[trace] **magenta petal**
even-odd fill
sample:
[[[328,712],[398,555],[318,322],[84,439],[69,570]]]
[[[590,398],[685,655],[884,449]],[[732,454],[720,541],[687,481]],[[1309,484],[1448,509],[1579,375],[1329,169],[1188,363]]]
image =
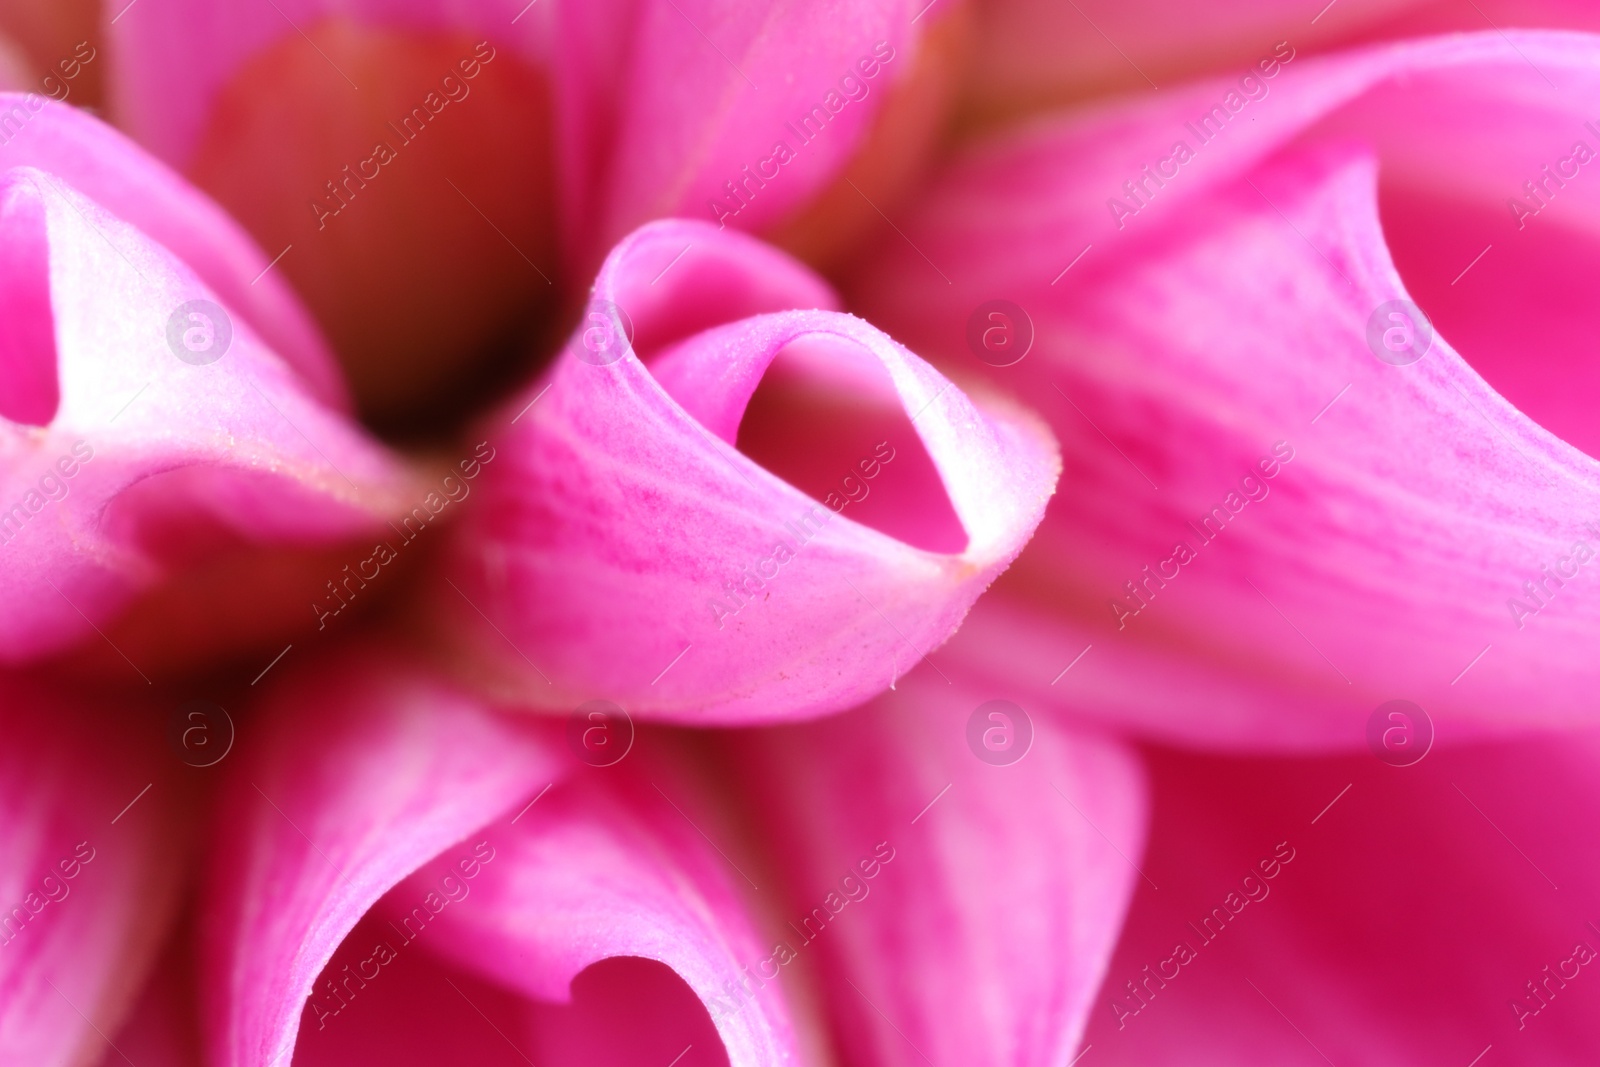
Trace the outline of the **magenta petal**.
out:
[[[7,742],[0,750],[0,929],[0,1062],[59,1067],[91,1061],[105,1045],[101,1033],[113,1032],[157,950],[175,906],[185,858],[174,823],[176,784],[160,770],[171,758],[154,747],[144,707],[99,707],[26,678],[0,676],[0,724]]]
[[[911,20],[921,5],[901,0],[873,0],[831,7],[824,19],[809,5],[794,3],[746,4],[731,0],[636,0],[562,5],[556,22],[561,185],[568,239],[587,268],[609,244],[651,218],[678,215],[758,229],[783,220],[834,179],[857,151],[894,84],[911,71],[920,26]]]
[[[182,260],[230,311],[247,321],[262,339],[302,376],[312,394],[325,403],[345,410],[350,403],[333,357],[305,309],[269,267],[270,259],[216,203],[113,129],[80,110],[38,96],[0,93],[0,110],[13,124],[20,115],[27,125],[0,145],[0,172],[16,167],[36,167],[82,193]],[[188,65],[163,63],[169,69]]]
[[[959,681],[955,686],[923,672],[864,709],[818,723],[738,733],[728,761],[757,799],[756,817],[785,875],[789,924],[780,935],[822,970],[828,1016],[835,1021],[846,1062],[896,1065],[1008,1064],[1029,1067],[1065,1064],[1074,1053],[1136,884],[1145,829],[1146,789],[1140,764],[1130,751],[1108,740],[1069,730]]]
[[[6,323],[0,329],[0,578],[0,660],[27,660],[90,635],[138,594],[215,540],[272,545],[317,545],[382,527],[408,480],[397,461],[342,415],[316,399],[300,376],[221,302],[222,296],[163,247],[47,171],[19,167],[0,174],[0,287]]]
[[[624,1040],[631,1040],[640,1059],[648,1047],[668,1061],[690,1043],[699,1050],[689,1063],[714,1063],[719,1043],[731,1067],[804,1062],[788,1005],[794,991],[750,981],[749,971],[772,952],[751,903],[762,898],[750,878],[762,872],[731,838],[716,807],[699,797],[678,756],[661,757],[667,739],[647,734],[625,766],[557,785],[508,825],[495,827],[472,854],[464,846],[425,867],[387,898],[383,907],[393,927],[456,964],[547,1005],[539,1014],[536,1063],[611,1063]],[[658,961],[686,985],[692,996],[666,1014],[647,1001],[615,1002],[620,991],[650,988],[641,960]],[[573,1013],[604,1025],[601,1033],[583,1033],[564,1017]],[[427,914],[425,901],[454,892],[436,921]]]
[[[479,1067],[563,1067],[541,1054],[528,1035],[535,1008],[525,997],[432,958],[425,950],[408,947],[374,912],[355,928],[324,972],[321,997],[335,1005],[338,1014],[310,1007],[302,1020],[302,1035],[294,1050],[293,1067],[348,1067],[353,1064],[379,1063],[396,1067],[430,1067],[437,1064],[469,1064]],[[344,1007],[326,991],[326,979],[343,982]],[[395,949],[397,955],[377,964],[375,948],[381,944]],[[471,846],[457,846],[470,857]]]
[[[500,458],[485,468],[476,506],[455,531],[450,579],[437,614],[446,635],[511,701],[564,708],[598,697],[619,701],[633,714],[701,723],[784,719],[847,708],[883,689],[953,631],[971,604],[1025,544],[1054,486],[1059,461],[1051,438],[1027,415],[1008,405],[975,402],[892,339],[852,316],[815,309],[833,302],[825,286],[793,261],[749,238],[696,223],[668,222],[645,227],[613,251],[597,282],[586,320],[547,379],[515,401],[491,436]],[[922,548],[855,521],[836,492],[825,505],[769,472],[728,443],[766,366],[784,349],[800,363],[799,387],[818,383],[875,404],[911,428],[880,443],[886,451],[847,458],[831,477],[852,476],[898,454],[879,484],[907,486],[922,452],[931,462],[929,477],[902,529],[921,534],[919,509],[953,508],[967,547]]]
[[[1192,122],[1239,87],[1236,79],[1057,119],[972,153],[938,183],[906,234],[933,261],[949,264],[954,287],[931,283],[918,255],[893,247],[863,270],[863,306],[919,349],[971,365],[964,337],[972,309],[1000,294],[1026,308],[1038,335],[1031,355],[993,378],[1038,403],[1063,441],[1073,495],[1058,500],[1005,594],[1033,622],[1007,626],[1054,652],[1027,658],[1007,635],[969,627],[948,653],[1045,699],[1194,744],[1269,747],[1361,746],[1373,709],[1393,697],[1420,703],[1445,737],[1594,722],[1600,603],[1570,586],[1600,547],[1600,467],[1585,394],[1592,302],[1578,282],[1596,259],[1600,185],[1571,181],[1523,233],[1504,196],[1579,139],[1600,146],[1583,113],[1584,86],[1600,88],[1600,38],[1531,33],[1413,42],[1281,66],[1269,90],[1196,148]],[[1416,300],[1435,318],[1431,346],[1408,366],[1384,342],[1395,300]],[[1159,187],[1139,169],[1174,157],[1174,137],[1187,137],[1193,156]],[[1407,213],[1443,212],[1451,224],[1427,227],[1422,241]],[[1525,315],[1504,310],[1507,287],[1520,286],[1530,302]],[[1146,184],[1136,213],[1122,183],[1133,175]],[[1530,342],[1541,354],[1542,375],[1528,369]],[[1572,88],[1551,93],[1540,72]]]
[[[551,736],[520,728],[409,666],[402,654],[347,651],[336,668],[318,664],[285,681],[259,710],[266,732],[250,759],[234,766],[223,817],[219,818],[205,906],[212,917],[204,933],[202,981],[211,1062],[234,1067],[266,1067],[288,1059],[313,982],[340,943],[384,893],[447,847],[477,830],[564,773],[566,766]]]
[[[1157,752],[1149,762],[1156,798],[1146,870],[1161,890],[1141,885],[1104,986],[1095,998],[1088,1038],[1104,1062],[1167,1065],[1266,1063],[1303,1067],[1355,1064],[1394,1067],[1421,1062],[1583,1064],[1600,1042],[1600,939],[1591,909],[1600,885],[1591,827],[1600,813],[1595,774],[1600,738],[1589,734],[1444,750],[1401,770],[1370,758],[1245,760]]]
[[[1007,581],[977,604],[957,636],[940,651],[940,662],[1039,707],[1058,707],[1109,729],[1127,729],[1180,739],[1183,743],[1210,750],[1314,750],[1359,744],[1363,735],[1345,725],[1353,709],[1349,694],[1326,687],[1284,685],[1249,668],[1183,655],[1155,643],[1109,639],[1102,620],[1045,608],[1023,592],[1031,577],[1018,573],[1014,591]],[[1365,706],[1356,709],[1363,717],[1374,710]]]

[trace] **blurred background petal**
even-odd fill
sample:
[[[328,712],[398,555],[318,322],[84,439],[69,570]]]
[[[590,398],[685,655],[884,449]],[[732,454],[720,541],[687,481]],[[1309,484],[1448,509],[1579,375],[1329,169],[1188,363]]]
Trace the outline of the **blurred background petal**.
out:
[[[170,926],[190,855],[186,788],[172,772],[178,763],[152,741],[161,735],[147,702],[72,691],[58,683],[28,676],[0,675],[0,725],[6,738],[0,756],[0,1063],[63,1067],[95,1061],[131,1003]]]
[[[1141,883],[1104,986],[1095,999],[1087,1040],[1101,1062],[1147,1067],[1268,1062],[1292,1067],[1354,1063],[1391,1067],[1422,1062],[1579,1064],[1586,1062],[1600,1037],[1600,985],[1592,971],[1600,943],[1593,912],[1600,876],[1589,841],[1595,812],[1596,735],[1590,733],[1440,751],[1413,767],[1389,767],[1372,758],[1274,759],[1218,758],[1158,750],[1149,754],[1155,811],[1145,868],[1161,891]]]

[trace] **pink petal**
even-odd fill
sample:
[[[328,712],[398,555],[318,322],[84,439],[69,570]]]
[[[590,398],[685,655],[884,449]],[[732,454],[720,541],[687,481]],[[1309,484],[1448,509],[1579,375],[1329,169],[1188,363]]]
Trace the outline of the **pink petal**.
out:
[[[726,1063],[735,1067],[804,1062],[787,1004],[794,991],[752,980],[748,972],[773,951],[752,906],[765,899],[750,878],[761,871],[731,830],[725,804],[703,796],[685,772],[685,756],[669,738],[646,734],[625,764],[560,783],[506,825],[497,825],[479,842],[450,850],[393,891],[379,908],[389,921],[381,933],[405,953],[410,939],[454,965],[542,1003],[532,1016],[530,1059],[542,1064],[666,1063],[692,1045],[683,1065]]]
[[[102,86],[106,52],[90,43],[99,38],[100,5],[94,0],[11,0],[0,13],[0,50],[8,54],[0,67],[14,65],[16,80],[3,86],[7,89],[29,90],[82,107],[99,107],[103,102]]]
[[[715,840],[742,856],[747,850],[689,776],[677,741],[652,735],[648,755],[568,781],[577,764],[552,734],[497,715],[404,663],[404,652],[358,651],[330,670],[318,664],[284,680],[259,711],[270,730],[234,773],[221,815],[208,890],[203,978],[212,1062],[232,1065],[323,1064],[376,1055],[397,1063],[478,1041],[490,1063],[505,1052],[482,1031],[487,1018],[515,1050],[538,1048],[538,1062],[610,1063],[626,1034],[636,1050],[689,1033],[701,1050],[684,1064],[726,1063],[797,1063],[798,1045],[784,997],[774,989],[712,1026],[706,1012],[765,950],[757,938],[739,875]],[[607,1035],[597,1042],[582,1020],[606,1015]],[[618,996],[633,996],[625,1020],[616,1017]],[[444,1012],[415,1010],[431,998]],[[395,954],[374,960],[379,942]]]
[[[1088,1059],[1145,1065],[1269,1063],[1293,1066],[1361,1064],[1388,1067],[1424,1062],[1576,1064],[1587,1062],[1600,1038],[1600,986],[1593,963],[1600,944],[1589,907],[1600,885],[1589,828],[1600,811],[1594,776],[1600,738],[1588,735],[1440,751],[1414,767],[1397,769],[1370,759],[1243,760],[1157,753],[1150,763],[1157,801],[1145,869],[1161,890],[1142,885],[1090,1021]],[[1569,963],[1578,944],[1587,945],[1588,966]]]
[[[82,193],[181,259],[232,312],[249,323],[263,340],[299,373],[314,396],[328,405],[344,409],[350,403],[329,350],[299,301],[269,268],[270,258],[214,202],[112,128],[77,109],[32,95],[0,93],[0,112],[26,124],[0,146],[0,171],[16,167],[37,167]],[[168,69],[185,65],[164,63]]]
[[[0,33],[0,91],[18,91],[27,89],[29,78],[28,73],[29,59],[19,44],[4,33]]]
[[[203,1067],[200,1050],[197,981],[194,963],[193,916],[181,923],[175,935],[171,937],[119,1030],[107,1035],[110,1043],[101,1062],[106,1067],[128,1062],[144,1067]]]
[[[555,303],[554,167],[550,159],[552,108],[543,51],[550,6],[508,2],[300,3],[221,9],[159,0],[120,19],[125,119],[136,136],[212,195],[280,262],[273,272],[300,291],[337,352],[363,416],[404,433],[421,420],[464,408],[485,376],[485,359],[508,348]],[[194,62],[172,63],[175,53],[200,57]]]
[[[161,735],[143,707],[79,698],[33,678],[0,676],[0,719],[7,741],[0,749],[0,928],[0,1062],[54,1067],[89,1062],[104,1048],[103,1032],[113,1032],[157,950],[175,907],[185,858],[176,829],[178,786],[168,771],[176,762],[149,741]]]
[[[1341,0],[1325,9],[1293,7],[1271,0],[1230,0],[1202,7],[1172,0],[1078,0],[1068,6],[1041,0],[985,0],[976,7],[974,74],[969,80],[970,107],[981,113],[1000,113],[1120,90],[1149,91],[1154,85],[1167,92],[1182,78],[1237,69],[1241,74],[1284,38],[1301,54],[1382,35],[1398,17],[1430,6],[1427,0]],[[1486,29],[1484,18],[1465,5],[1455,19],[1463,29]],[[1543,19],[1512,19],[1500,25],[1542,25]]]
[[[216,543],[316,546],[381,527],[383,514],[394,509],[406,480],[396,461],[352,424],[309,394],[303,380],[258,337],[246,321],[221,308],[219,294],[163,247],[47,171],[18,167],[0,175],[0,230],[4,231],[0,284],[7,313],[0,334],[0,450],[0,524],[6,548],[0,567],[0,597],[22,609],[0,616],[0,660],[24,660],[83,639],[174,566],[186,564]]]
[[[409,948],[388,921],[374,913],[358,925],[324,973],[339,983],[346,1004],[336,1014],[328,1013],[320,1030],[315,1010],[308,1009],[294,1062],[299,1067],[330,1067],[369,1062],[422,1065],[465,1061],[486,1067],[624,1067],[651,1062],[678,1067],[728,1067],[729,1058],[705,1010],[692,991],[663,964],[637,957],[610,959],[589,968],[575,979],[569,1004],[535,1003],[512,988],[447,961],[425,948]],[[444,918],[423,943],[447,936]]]
[[[727,214],[742,229],[762,229],[782,220],[826,187],[860,148],[880,107],[916,61],[920,25],[911,20],[921,5],[905,0],[879,0],[835,6],[822,19],[815,8],[799,3],[743,4],[729,0],[641,0],[560,6],[557,24],[561,184],[568,243],[579,249],[580,266],[587,270],[606,247],[651,218],[678,215],[718,222]],[[824,108],[824,116],[800,128],[814,108]],[[731,197],[728,182],[741,190]]]
[[[1042,0],[987,0],[975,6],[972,67],[965,86],[967,118],[990,120],[1118,91],[1168,91],[1183,79],[1224,73],[1243,74],[1284,40],[1302,57],[1355,44],[1446,33],[1518,28],[1600,29],[1600,12],[1584,0],[1475,0],[1469,5],[1446,0],[1325,0],[1310,11],[1269,0],[1236,0],[1201,6],[1167,0],[1076,0],[1069,6]]]
[[[340,18],[363,24],[417,30],[442,30],[490,36],[533,62],[542,59],[549,49],[546,9],[528,9],[527,0],[355,0],[278,0],[266,5],[213,5],[200,0],[142,0],[111,28],[119,60],[111,78],[120,121],[141,144],[172,165],[187,167],[209,119],[217,95],[245,62],[277,42],[325,19]],[[184,55],[184,63],[171,62],[173,55]]]
[[[1384,23],[1378,30],[1384,37],[1393,39],[1451,32],[1476,32],[1491,26],[1506,29],[1568,29],[1594,32],[1600,29],[1600,10],[1582,0],[1474,0],[1479,6],[1462,8],[1452,3],[1435,0],[1429,3],[1407,5],[1404,13]]]
[[[340,943],[383,894],[443,850],[498,818],[567,769],[553,737],[500,718],[410,665],[402,651],[345,650],[337,663],[316,662],[284,679],[265,701],[258,720],[271,726],[248,759],[234,765],[223,816],[218,819],[204,908],[202,985],[210,1062],[235,1067],[268,1067],[294,1049],[302,1011],[315,980]]]
[[[441,964],[423,950],[400,947],[399,963],[392,959],[375,974],[367,964],[377,944],[398,941],[388,924],[373,913],[358,924],[324,974],[344,983],[349,1004],[319,1029],[315,1013],[308,1008],[292,1063],[296,1067],[342,1067],[358,1063],[381,1063],[404,1067],[427,1067],[432,1064],[467,1063],[483,1067],[553,1067],[547,1057],[536,1054],[530,1029],[533,1006],[518,994],[460,969]],[[363,968],[374,980],[363,983],[356,969]]]
[[[1590,545],[1600,477],[1587,410],[1571,402],[1589,378],[1574,340],[1593,333],[1586,298],[1563,277],[1581,277],[1596,250],[1582,229],[1600,207],[1600,184],[1570,181],[1551,210],[1519,231],[1504,197],[1578,139],[1600,143],[1584,126],[1583,87],[1600,81],[1600,43],[1583,35],[1527,34],[1415,42],[1281,66],[1266,95],[1200,147],[1119,229],[1106,198],[1158,160],[1239,82],[1215,82],[1056,120],[974,152],[941,180],[905,234],[955,281],[954,299],[918,255],[896,244],[862,269],[861,299],[873,317],[923,349],[976,369],[963,337],[976,306],[999,295],[1026,307],[1038,334],[1033,354],[991,378],[1037,402],[1065,442],[1074,494],[1058,502],[1010,587],[1019,610],[1057,619],[1052,655],[1025,658],[999,633],[950,649],[981,670],[997,672],[1041,697],[1192,743],[1238,746],[1360,745],[1372,709],[1395,696],[1417,701],[1449,736],[1593,721],[1595,601],[1550,583],[1535,617],[1515,609],[1545,567],[1575,569],[1574,544]],[[1432,312],[1437,333],[1424,358],[1406,367],[1379,360],[1366,337],[1384,302],[1409,295]],[[1486,325],[1482,308],[1514,280],[1538,303]],[[1544,376],[1525,371],[1528,339],[1550,354]],[[1227,508],[1204,539],[1195,530],[1214,506]],[[1136,616],[1129,582],[1148,595]],[[1540,72],[1571,90],[1551,93]],[[1062,681],[1070,659],[1093,647]]]
[[[941,651],[940,661],[1036,706],[1062,709],[1107,728],[1130,728],[1210,750],[1306,750],[1360,744],[1363,725],[1349,725],[1352,708],[1349,693],[1327,687],[1290,686],[1244,666],[1177,653],[1154,642],[1117,640],[1092,612],[1074,613],[1035,603],[1029,585],[1042,583],[1038,577],[1020,572],[980,600],[958,634]],[[1374,709],[1365,705],[1355,710],[1366,716]]]
[[[615,250],[598,278],[586,321],[548,377],[514,401],[490,436],[499,459],[484,468],[479,503],[456,529],[449,578],[434,616],[480,683],[496,686],[514,703],[567,708],[602,694],[638,715],[704,723],[780,719],[844,709],[883,689],[953,631],[975,598],[1022,548],[1052,491],[1058,460],[1051,441],[1030,418],[1010,406],[976,403],[893,340],[860,320],[829,310],[833,294],[798,264],[749,238],[698,223],[664,222],[641,229]],[[787,346],[790,395],[821,389],[863,405],[829,435],[851,444],[820,466],[801,459],[794,477],[818,488],[809,496],[730,444],[767,365]],[[891,535],[837,512],[849,503],[826,485],[877,476],[906,502],[889,510]],[[793,435],[808,428],[797,420],[753,426],[747,449],[784,461],[801,456]]]
[[[789,925],[779,933],[807,963],[791,964],[796,972],[818,967],[846,1062],[891,1065],[1064,1064],[1072,1057],[1136,884],[1145,826],[1145,789],[1141,767],[1129,751],[1104,739],[1063,729],[1043,715],[988,707],[988,692],[923,672],[865,709],[818,723],[738,733],[729,762],[758,799],[756,816],[785,876]],[[1020,761],[993,765],[977,755],[1008,751]]]

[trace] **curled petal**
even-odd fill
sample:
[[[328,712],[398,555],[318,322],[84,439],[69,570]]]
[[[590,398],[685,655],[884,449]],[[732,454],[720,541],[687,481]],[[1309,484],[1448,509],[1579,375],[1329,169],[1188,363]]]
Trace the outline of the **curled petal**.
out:
[[[112,128],[76,108],[28,94],[0,93],[0,114],[15,132],[0,145],[0,171],[23,166],[45,171],[132,226],[176,256],[237,316],[249,323],[264,342],[297,371],[315,397],[334,408],[347,408],[349,401],[333,357],[301,304],[276,273],[268,270],[270,259],[218,205]]]
[[[656,1021],[665,1040],[687,1032],[701,1049],[689,1063],[710,1063],[719,1039],[734,1065],[801,1062],[784,996],[776,989],[734,1001],[747,968],[765,954],[732,865],[701,831],[744,853],[697,790],[676,741],[651,736],[649,758],[634,752],[623,767],[582,768],[553,732],[497,714],[404,662],[402,652],[359,651],[330,670],[317,665],[285,680],[260,709],[269,729],[229,784],[208,886],[201,976],[211,1062],[234,1065],[341,1062],[355,1055],[413,1056],[419,1048],[449,1048],[482,1032],[480,1003],[503,1022],[501,1038],[519,1053],[530,1043],[542,1052],[535,1062],[601,1062],[620,1031],[652,1035],[611,1017],[605,1034],[585,1033],[567,1017],[573,1013],[651,1010],[626,1000],[626,991],[677,1006]],[[448,1000],[443,1013],[405,1007],[435,989]],[[646,959],[672,968],[664,974],[639,967]],[[689,999],[674,998],[673,987],[687,983]],[[506,1050],[493,1040],[489,1062]]]
[[[90,1062],[104,1046],[102,1033],[113,1032],[155,955],[175,906],[186,856],[177,824],[179,787],[168,770],[177,762],[155,748],[146,707],[105,708],[34,679],[10,675],[0,678],[0,719],[8,742],[0,751],[0,931],[0,1062],[58,1067]]]
[[[437,614],[447,635],[511,700],[539,706],[569,706],[600,696],[652,717],[698,722],[768,720],[823,713],[853,705],[885,687],[952,632],[975,598],[1022,548],[1053,489],[1058,462],[1052,441],[1032,419],[1008,405],[976,402],[901,346],[859,319],[827,310],[833,296],[799,265],[749,238],[701,224],[670,222],[645,227],[613,251],[596,284],[587,317],[548,377],[517,400],[490,433],[502,458],[484,471],[478,506],[454,534],[449,588]],[[746,408],[764,373],[780,354],[793,365],[787,381],[799,395],[832,389],[862,406],[852,417],[885,436],[862,456],[829,457],[793,476],[822,487],[843,477],[844,491],[808,495],[749,457]],[[852,487],[876,475],[889,494],[888,534],[840,512],[865,494]],[[818,451],[799,444],[804,414],[777,421],[773,459],[805,465]],[[834,426],[841,440],[859,428]]]
[[[1532,221],[1505,199],[1554,156],[1569,174],[1598,143],[1579,102],[1600,82],[1600,38],[1527,32],[1414,42],[1281,65],[1268,94],[1246,102],[1231,82],[1204,83],[1161,98],[1062,117],[975,152],[938,184],[907,236],[934,261],[956,264],[955,290],[918,281],[916,257],[893,250],[864,268],[860,291],[867,310],[925,351],[964,361],[967,315],[998,294],[1026,309],[1037,335],[1033,355],[993,377],[1037,400],[1064,441],[1074,497],[1059,501],[1016,570],[1011,601],[1030,617],[1059,620],[1051,653],[1027,661],[999,635],[950,648],[978,670],[995,671],[1044,698],[1197,744],[1290,747],[1360,746],[1374,708],[1395,697],[1417,702],[1452,736],[1592,722],[1600,606],[1583,594],[1580,573],[1599,548],[1600,442],[1584,404],[1589,301],[1571,284],[1599,254],[1600,185],[1568,180]],[[1506,291],[1523,293],[1532,318],[1496,317]],[[1526,358],[1530,338],[1540,344],[1542,372]],[[1063,678],[1066,661],[1092,645],[1081,665]],[[1551,93],[1545,76],[1572,88]]]
[[[285,679],[260,710],[268,731],[248,759],[236,764],[217,831],[205,898],[208,923],[203,932],[201,981],[210,1062],[235,1067],[265,1067],[289,1060],[313,983],[342,940],[386,892],[446,848],[502,815],[566,770],[552,737],[508,722],[408,664],[400,652],[348,651],[336,668],[317,663]]]
[[[902,1066],[986,1063],[1041,1067],[1071,1060],[1136,884],[1145,826],[1145,786],[1141,765],[1129,750],[1101,738],[1068,730],[961,682],[953,687],[923,672],[864,709],[817,723],[738,732],[728,747],[729,765],[756,798],[754,818],[783,868],[792,920],[783,934],[799,954],[819,960],[829,1017],[835,1020],[846,1061]]]
[[[9,610],[0,618],[0,658],[17,662],[78,641],[192,554],[215,543],[317,546],[380,526],[384,512],[394,510],[405,478],[396,461],[342,416],[310,395],[303,380],[192,270],[145,234],[47,171],[20,166],[0,174],[0,298],[6,305],[0,345],[0,585]]]
[[[418,929],[416,906],[441,890],[458,894],[419,942],[459,967],[540,1003],[532,1027],[536,1063],[609,1063],[620,1030],[644,1037],[668,1060],[690,1043],[699,1050],[695,1062],[715,1062],[718,1043],[731,1067],[807,1063],[788,1006],[794,989],[763,980],[759,973],[773,951],[750,901],[760,898],[749,878],[761,872],[743,853],[684,771],[683,755],[667,738],[647,733],[626,765],[559,784],[509,826],[494,828],[477,855],[493,857],[468,881],[461,859],[447,854],[395,890],[381,906],[396,928]],[[659,992],[628,1000],[652,971],[643,961],[664,965],[691,993],[673,1012],[661,1013]],[[585,1031],[580,1018],[599,1024]]]

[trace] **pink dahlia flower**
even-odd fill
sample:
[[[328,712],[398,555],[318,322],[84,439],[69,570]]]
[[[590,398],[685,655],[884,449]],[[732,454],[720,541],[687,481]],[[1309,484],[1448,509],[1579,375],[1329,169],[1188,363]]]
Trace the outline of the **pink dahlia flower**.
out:
[[[1246,0],[1210,5],[863,0],[752,5],[715,0],[275,0],[262,5],[21,0],[0,13],[0,712],[0,1066],[327,1067],[343,1064],[1044,1067],[1107,1064],[1592,1064],[1600,1050],[1600,872],[1594,850],[1600,481],[1590,268],[1600,260],[1600,18],[1559,0],[1344,0],[1305,12]]]

